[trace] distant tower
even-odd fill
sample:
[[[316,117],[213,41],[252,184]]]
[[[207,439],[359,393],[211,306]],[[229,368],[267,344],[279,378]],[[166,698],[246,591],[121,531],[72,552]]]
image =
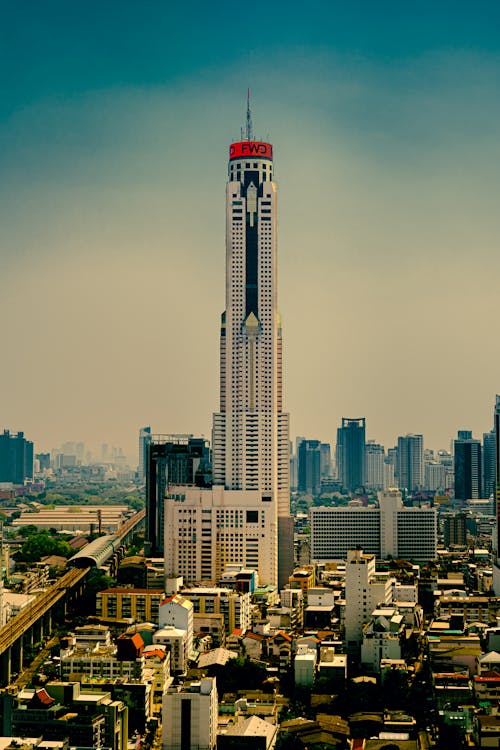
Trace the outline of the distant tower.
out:
[[[468,431],[458,431],[458,437],[454,442],[454,455],[455,499],[465,500],[482,498],[482,488],[481,475],[482,471],[481,452],[481,446],[480,441],[472,438],[472,432]]]
[[[138,466],[139,479],[144,481],[146,477],[147,447],[151,440],[151,426],[147,426],[140,429],[139,434]]]
[[[363,487],[365,483],[365,444],[366,422],[365,418],[352,419],[343,417],[341,426],[337,432],[337,459],[339,471],[339,478],[345,490],[352,492]]]
[[[226,306],[221,321],[220,344],[220,410],[213,417],[213,485],[224,485],[227,490],[267,490],[276,510],[280,585],[284,584],[293,566],[293,522],[289,511],[290,478],[289,415],[283,411],[282,394],[282,333],[277,296],[277,186],[273,179],[273,150],[271,144],[254,140],[248,101],[246,125],[241,141],[231,144],[229,152],[229,177],[226,189]]]
[[[407,489],[410,493],[423,487],[424,483],[423,442],[423,436],[420,434],[410,434],[398,437],[398,486],[402,489]]]
[[[316,495],[320,494],[321,488],[321,443],[317,440],[303,440],[300,445],[298,453],[298,490],[309,495]]]
[[[484,497],[488,498],[495,495],[495,466],[496,442],[495,431],[494,430],[483,434],[482,464],[483,478],[483,491]]]

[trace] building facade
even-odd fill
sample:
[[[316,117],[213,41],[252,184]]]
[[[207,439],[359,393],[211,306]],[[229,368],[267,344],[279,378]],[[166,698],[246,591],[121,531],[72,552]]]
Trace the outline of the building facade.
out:
[[[293,566],[293,524],[289,508],[290,478],[289,416],[283,411],[282,388],[282,331],[277,298],[277,186],[273,179],[273,150],[271,144],[254,140],[250,112],[248,107],[245,139],[230,145],[228,179],[226,190],[226,305],[221,321],[220,340],[220,406],[213,418],[213,482],[232,491],[259,491],[271,499],[269,509],[275,514],[276,541],[279,535],[280,578],[286,578]],[[278,569],[272,578],[277,581]]]
[[[424,484],[423,440],[422,434],[409,434],[398,438],[398,485],[400,489],[405,489],[411,492],[422,488]]]
[[[482,497],[482,467],[481,444],[479,440],[472,438],[472,432],[468,431],[459,431],[457,439],[454,442],[454,478],[455,498],[462,500],[478,499]]]
[[[343,417],[341,425],[337,432],[337,463],[339,474],[339,478],[343,486],[347,491],[352,492],[365,486],[365,448],[366,422],[365,418],[353,419]]]
[[[321,476],[322,446],[320,440],[303,440],[300,445],[298,452],[298,491],[304,493],[311,495],[316,495],[320,493],[321,489]]]
[[[418,563],[428,562],[435,559],[437,552],[437,511],[433,508],[403,507],[401,493],[395,489],[389,489],[378,493],[379,507],[314,507],[310,508],[311,532],[311,557],[314,561],[339,560],[346,559],[349,550],[360,547],[367,553],[382,559],[389,556],[402,558]]]
[[[25,480],[33,478],[33,462],[34,458],[33,447],[33,443],[25,439],[23,431],[13,435],[8,430],[4,430],[0,437],[0,482],[19,484],[23,484]]]
[[[196,438],[191,435],[149,435],[146,446],[146,527],[145,554],[163,556],[165,532],[165,499],[169,485],[174,484],[206,486],[209,482],[210,451],[208,441],[203,438]]]

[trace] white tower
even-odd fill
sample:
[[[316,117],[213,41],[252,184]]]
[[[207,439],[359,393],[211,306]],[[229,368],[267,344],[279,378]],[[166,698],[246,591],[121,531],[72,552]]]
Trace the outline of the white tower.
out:
[[[213,418],[213,482],[231,490],[261,490],[269,493],[267,500],[275,505],[278,528],[279,581],[282,586],[293,566],[293,526],[289,508],[289,416],[282,411],[282,344],[281,323],[277,305],[277,186],[273,179],[272,144],[253,140],[250,111],[247,106],[246,139],[230,145],[229,166],[229,179],[226,190],[226,308],[221,321],[220,354],[220,410]]]

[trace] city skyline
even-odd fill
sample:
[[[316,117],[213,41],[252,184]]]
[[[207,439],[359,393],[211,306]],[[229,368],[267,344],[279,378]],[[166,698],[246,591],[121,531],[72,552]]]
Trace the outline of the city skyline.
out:
[[[2,368],[3,428],[23,431],[39,452],[73,439],[97,446],[105,439],[135,458],[138,427],[151,423],[156,432],[210,434],[211,413],[218,394],[217,323],[223,296],[224,226],[220,212],[225,150],[244,115],[246,86],[251,86],[256,134],[273,141],[281,191],[279,212],[280,302],[284,331],[284,409],[291,413],[291,433],[332,443],[342,415],[366,416],[367,435],[388,447],[408,432],[423,434],[425,447],[447,448],[458,429],[471,429],[476,438],[491,429],[500,355],[489,343],[496,310],[490,280],[500,269],[496,248],[499,226],[494,200],[500,180],[496,167],[498,107],[494,94],[500,67],[495,29],[499,10],[468,11],[465,4],[453,4],[453,14],[424,3],[416,18],[407,10],[389,13],[361,6],[361,17],[339,5],[315,4],[305,18],[265,8],[271,29],[280,28],[279,42],[273,47],[265,35],[250,34],[235,53],[226,37],[242,11],[197,8],[207,34],[185,25],[186,17],[177,9],[168,15],[154,2],[137,29],[131,7],[118,19],[102,14],[100,30],[91,26],[92,2],[80,19],[64,12],[49,20],[35,6],[28,21],[6,10],[6,58],[12,62],[0,115],[2,186],[2,279],[3,353],[10,366]],[[14,53],[17,44],[27,51],[20,61]]]

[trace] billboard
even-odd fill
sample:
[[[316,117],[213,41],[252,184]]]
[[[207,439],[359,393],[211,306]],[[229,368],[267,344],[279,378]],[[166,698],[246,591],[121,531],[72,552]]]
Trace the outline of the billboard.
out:
[[[268,143],[249,141],[242,141],[230,145],[229,154],[230,160],[254,157],[261,158],[272,159],[272,145]]]

